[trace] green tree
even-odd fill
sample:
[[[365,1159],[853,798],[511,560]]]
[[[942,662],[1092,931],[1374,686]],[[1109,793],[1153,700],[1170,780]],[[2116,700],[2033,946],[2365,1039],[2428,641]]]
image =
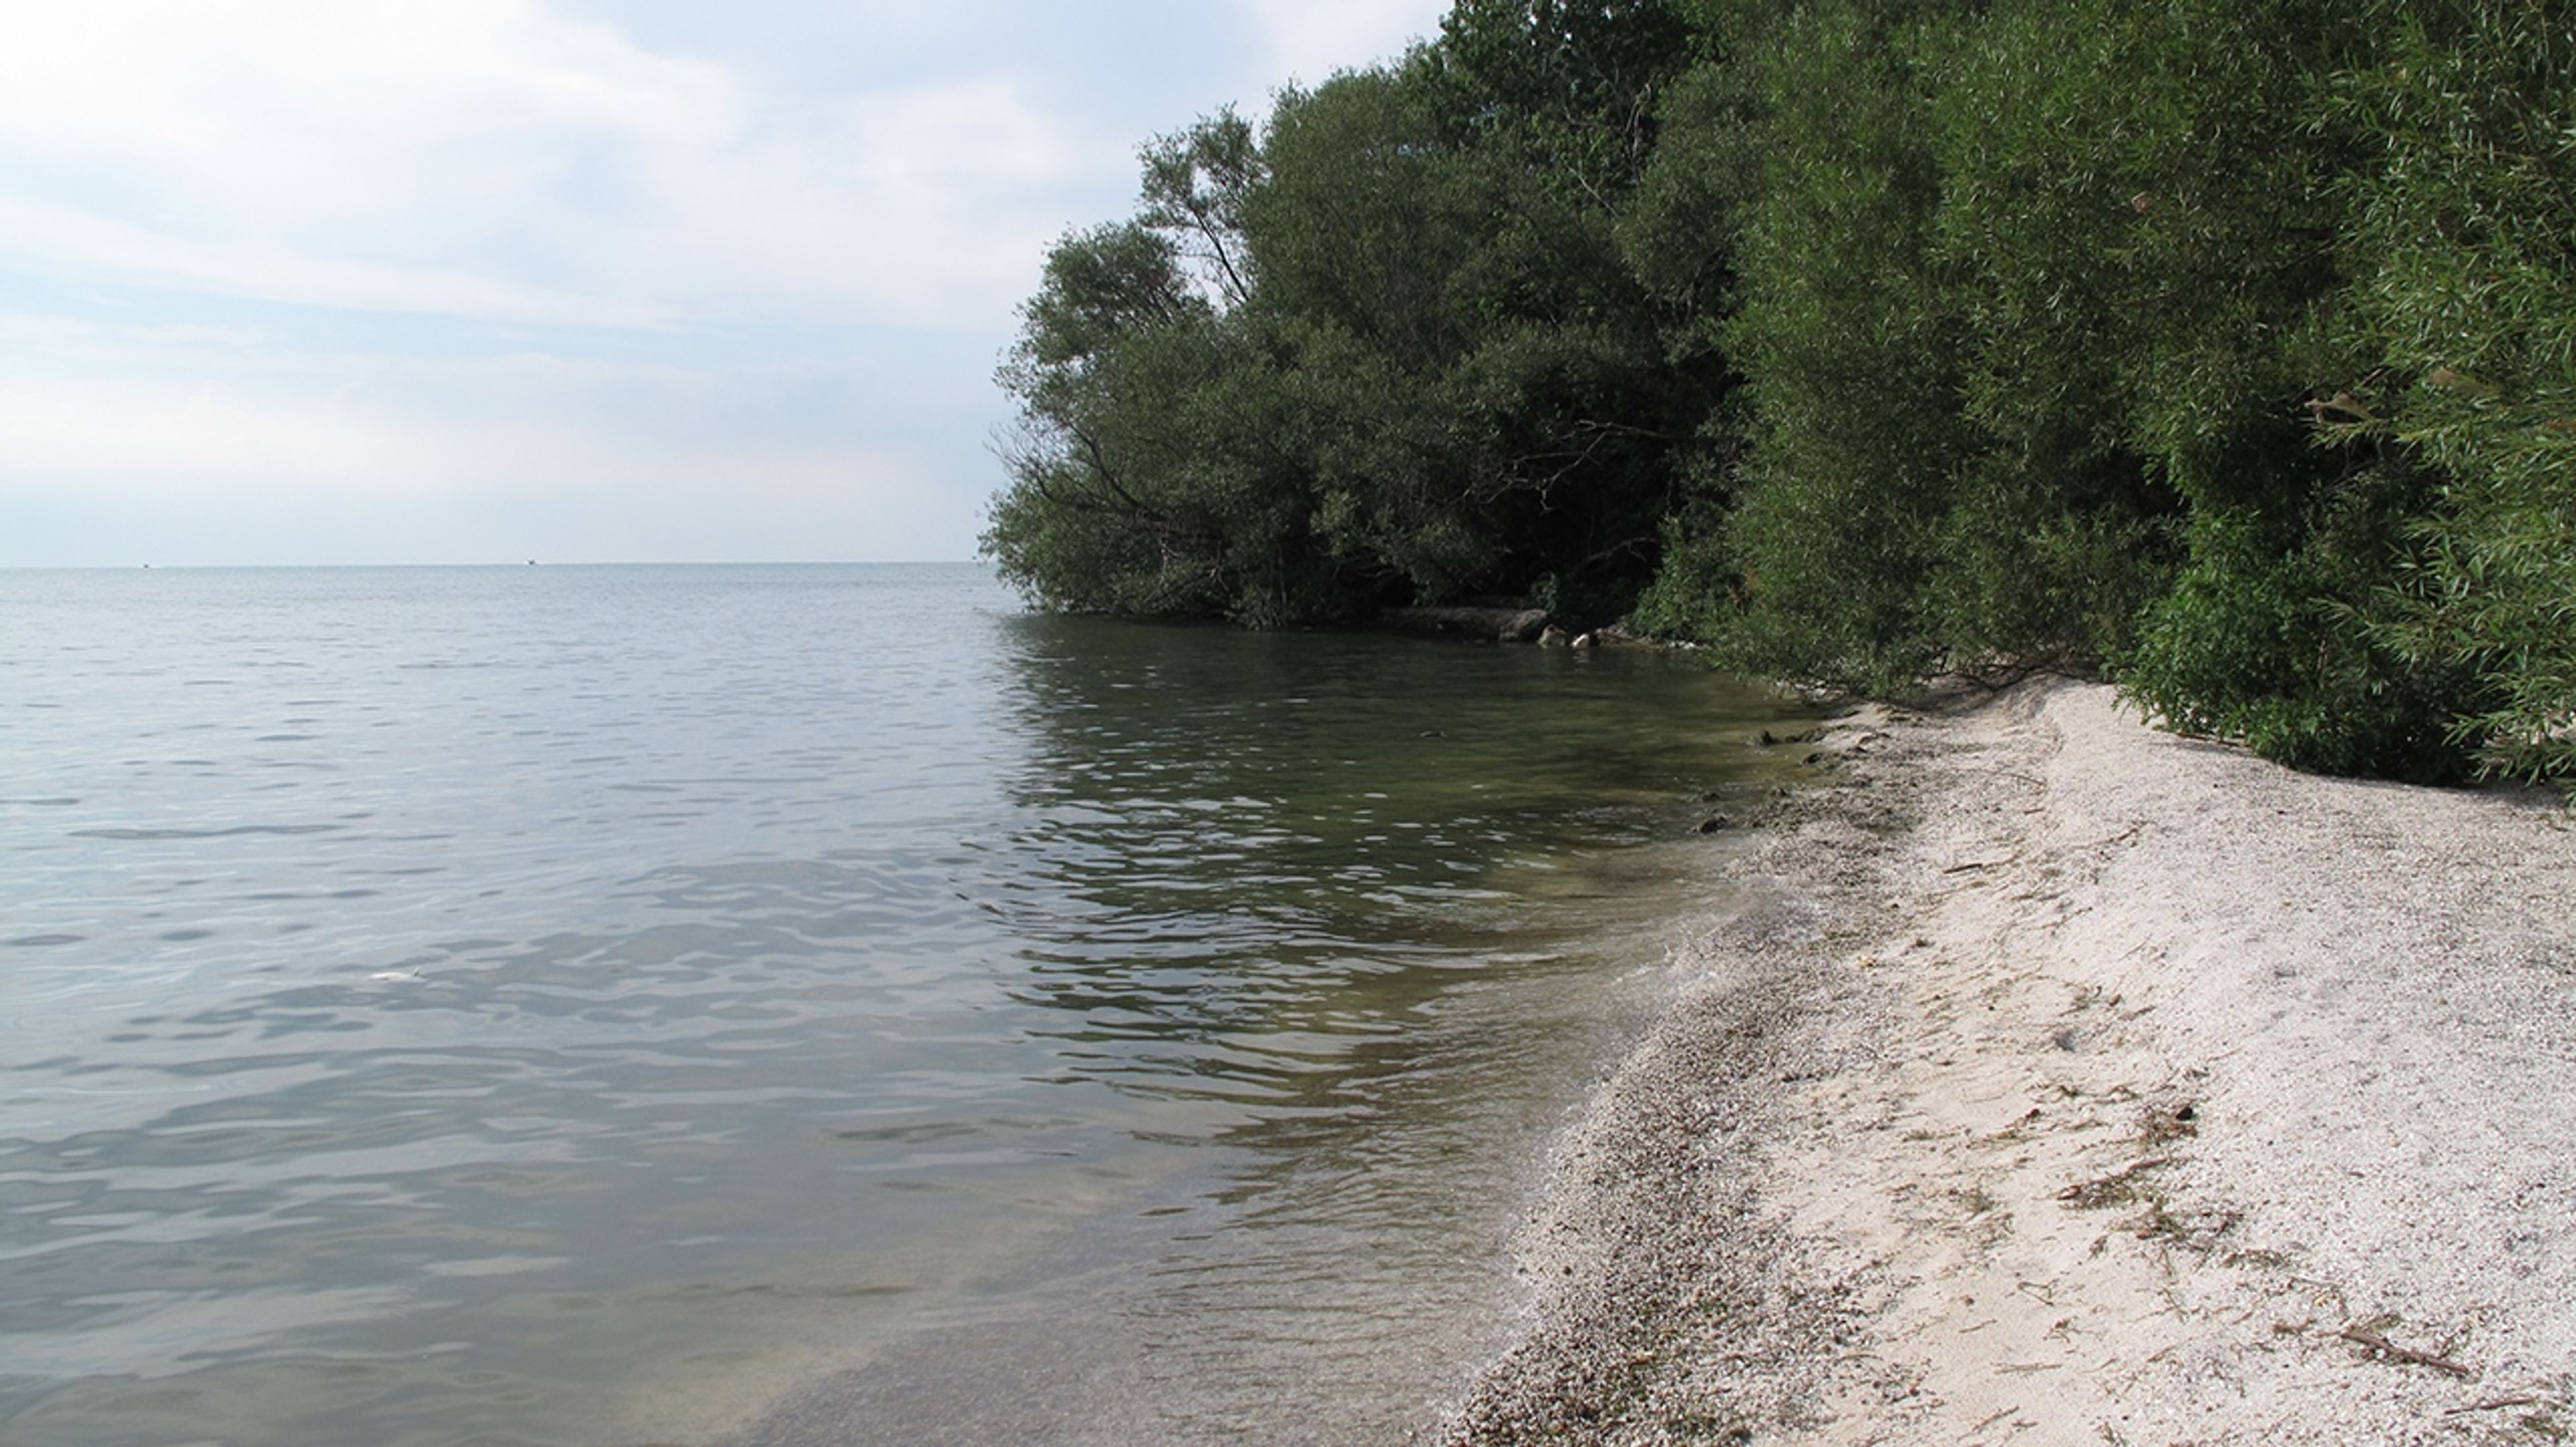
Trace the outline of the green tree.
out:
[[[1388,604],[1510,595],[1712,641],[1735,667],[1881,690],[1935,671],[2104,666],[2149,716],[2310,768],[2446,779],[2469,769],[2576,777],[2576,28],[2557,4],[2504,0],[1456,0],[1437,38],[1396,62],[1283,94],[1260,132],[1230,109],[1146,145],[1137,215],[1060,243],[1001,377],[1023,410],[986,544],[1007,573],[1048,606],[1282,623],[1357,618]]]
[[[2138,643],[2119,663],[2123,687],[2154,716],[2181,728],[2245,739],[2264,754],[2311,770],[2457,778],[2466,759],[2445,737],[2444,721],[2466,701],[2461,671],[2393,649],[2373,621],[2385,585],[2406,556],[2408,531],[2430,503],[2429,481],[2403,452],[2334,426],[2367,364],[2351,343],[2356,286],[2343,257],[2348,208],[2342,182],[2367,160],[2362,148],[2327,106],[2337,76],[2370,62],[2381,33],[2340,7],[2298,0],[2238,5],[2199,0],[2139,22],[2140,225],[2124,253],[2146,286],[2143,310],[2157,322],[2125,355],[2136,442],[2185,499],[2187,560],[2172,588],[2144,612]]]
[[[1307,504],[1300,461],[1278,444],[1297,430],[1272,384],[1274,350],[1244,313],[1220,311],[1193,283],[1170,236],[1131,222],[1070,236],[1049,255],[1043,288],[1024,310],[1024,337],[1002,370],[1002,382],[1022,403],[1020,429],[1002,448],[1012,485],[995,504],[984,544],[1004,572],[1053,609],[1221,618],[1272,625],[1324,610],[1333,585],[1306,531]]]
[[[1803,8],[1765,37],[1755,57],[1761,174],[1743,214],[1735,308],[1721,335],[1750,396],[1750,452],[1736,472],[1721,545],[1676,553],[1703,571],[1658,593],[1657,604],[1681,614],[1683,587],[1725,587],[1729,603],[1700,617],[1737,667],[1881,688],[1937,665],[1939,648],[1925,624],[1922,595],[1965,440],[1958,399],[1961,334],[1934,269],[1931,226],[1940,200],[1940,176],[1929,140],[1919,27],[1872,4],[1830,3]]]
[[[1651,570],[1686,448],[1711,400],[1706,369],[1671,365],[1667,314],[1624,263],[1611,207],[1649,142],[1654,86],[1682,57],[1654,64],[1680,29],[1660,5],[1462,8],[1439,41],[1395,64],[1281,94],[1260,140],[1229,110],[1144,148],[1144,200],[1134,221],[1067,239],[1054,258],[1003,380],[1022,403],[1023,423],[986,545],[1005,571],[1049,606],[1226,617],[1265,625],[1355,616],[1381,604],[1538,595],[1582,616],[1616,617]]]
[[[2409,531],[2406,565],[2385,588],[2377,638],[2419,670],[2474,679],[2453,698],[2451,737],[2498,774],[2576,780],[2576,36],[2562,7],[2492,0],[2370,6],[2366,19],[2388,41],[2378,58],[2339,77],[2334,114],[2367,148],[2339,192],[2349,204],[2343,256],[2355,279],[2347,334],[2362,360],[2348,384],[2369,401],[2328,412],[2340,437],[2391,446],[2432,476],[2430,505]]]

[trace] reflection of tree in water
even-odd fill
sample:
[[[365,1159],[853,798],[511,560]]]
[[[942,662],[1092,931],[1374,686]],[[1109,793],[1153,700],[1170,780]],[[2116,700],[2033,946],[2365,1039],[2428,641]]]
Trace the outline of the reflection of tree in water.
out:
[[[1293,1156],[1329,1141],[1342,1156],[1370,1148],[1356,1124],[1389,1109],[1418,1110],[1444,1092],[1469,1088],[1497,1053],[1528,1046],[1513,1030],[1441,1028],[1494,982],[1556,967],[1599,911],[1531,908],[1533,888],[1578,895],[1612,846],[1685,830],[1700,797],[1745,758],[1744,733],[1779,716],[1775,706],[1689,664],[1646,653],[1580,657],[1557,651],[1442,645],[1365,636],[1266,634],[1030,617],[1011,625],[1018,728],[1032,745],[1029,764],[1005,784],[1024,821],[991,861],[989,901],[1021,944],[1016,998],[1071,1015],[1053,1034],[1066,1070],[1135,1092],[1240,1106],[1220,1129]]]

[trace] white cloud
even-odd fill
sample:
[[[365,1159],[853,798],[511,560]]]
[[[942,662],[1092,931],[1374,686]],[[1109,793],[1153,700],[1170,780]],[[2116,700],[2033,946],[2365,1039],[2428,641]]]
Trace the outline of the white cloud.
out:
[[[1135,142],[1226,99],[1384,57],[1438,23],[1438,0],[1242,0],[1176,15],[1165,0],[1064,7],[1045,0],[650,0],[20,0],[0,13],[0,561],[390,561],[458,558],[960,557],[973,547],[978,497],[996,478],[980,439],[1005,409],[987,378],[1049,243],[1068,226],[1115,215],[1133,199]]]
[[[1398,56],[1410,41],[1436,34],[1440,19],[1450,8],[1446,0],[1241,0],[1270,54],[1270,64],[1282,80],[1292,77],[1305,84],[1320,83],[1337,70],[1355,69]]]
[[[272,561],[419,562],[537,555],[560,561],[955,557],[957,536],[974,528],[974,499],[940,487],[935,464],[900,447],[839,440],[799,443],[679,442],[557,415],[459,417],[404,409],[359,389],[159,385],[125,379],[45,380],[14,376],[0,384],[0,566],[52,562],[116,562],[137,552],[155,561],[213,563]],[[67,549],[46,543],[44,518],[89,518],[93,540]],[[299,536],[275,536],[282,517]]]
[[[530,0],[93,0],[18,8],[0,37],[0,258],[37,273],[323,307],[443,314],[515,323],[638,326],[747,314],[926,325],[1003,317],[1061,219],[1050,200],[1126,154],[1037,109],[1006,79],[971,74],[842,98],[773,97],[723,66],[649,53],[606,26],[557,19]]]
[[[32,480],[110,489],[138,488],[158,493],[180,485],[220,491],[252,478],[271,489],[347,485],[352,477],[371,487],[398,490],[434,479],[442,471],[423,449],[396,445],[373,420],[335,407],[288,402],[210,383],[176,387],[126,381],[59,380],[17,376],[0,385],[0,472],[14,493]]]
[[[133,280],[224,297],[361,310],[447,315],[528,324],[619,326],[668,325],[668,308],[655,302],[529,286],[451,266],[370,260],[297,244],[247,239],[224,242],[171,234],[89,211],[0,194],[0,252],[28,266],[83,280]]]

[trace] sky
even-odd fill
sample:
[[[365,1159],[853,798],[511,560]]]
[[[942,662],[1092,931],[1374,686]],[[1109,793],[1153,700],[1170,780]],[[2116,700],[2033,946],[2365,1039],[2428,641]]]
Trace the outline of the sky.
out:
[[[1054,238],[1134,209],[1136,145],[1230,102],[1259,115],[1278,86],[1374,62],[1437,28],[1442,0],[112,0],[12,5],[0,23],[0,567],[654,561],[907,561],[969,558],[1000,471],[989,442],[1010,411],[991,377]]]

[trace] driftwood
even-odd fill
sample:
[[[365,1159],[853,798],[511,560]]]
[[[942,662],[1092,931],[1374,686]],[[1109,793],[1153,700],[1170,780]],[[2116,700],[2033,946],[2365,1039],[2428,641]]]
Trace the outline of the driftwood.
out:
[[[1549,621],[1544,610],[1455,606],[1398,608],[1383,611],[1377,619],[1381,625],[1407,632],[1456,634],[1510,642],[1527,642],[1537,638]]]

